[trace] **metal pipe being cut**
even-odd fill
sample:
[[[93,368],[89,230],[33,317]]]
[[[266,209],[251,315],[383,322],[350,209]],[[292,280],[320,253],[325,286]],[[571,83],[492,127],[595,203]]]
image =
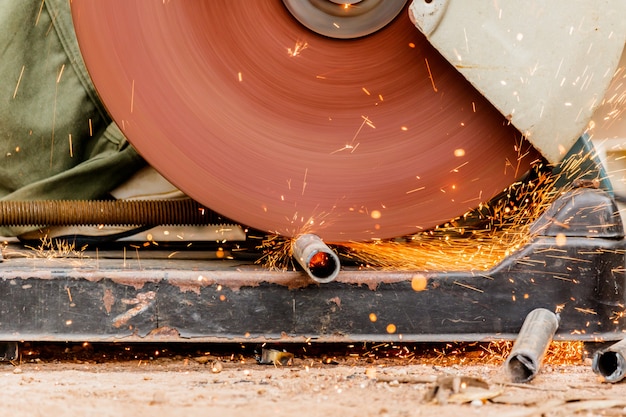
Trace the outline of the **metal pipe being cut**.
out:
[[[626,375],[626,338],[604,349],[601,349],[595,353],[592,361],[592,368],[593,372],[602,376],[606,382],[615,383],[621,381]]]
[[[303,234],[293,240],[292,248],[293,256],[311,278],[319,283],[327,283],[333,281],[338,275],[340,268],[340,262],[338,257],[334,251],[324,243],[320,237],[314,234]]]
[[[537,308],[528,314],[522,326],[510,354],[505,363],[506,369],[513,382],[527,382],[533,379],[539,371],[541,363],[556,331],[559,323],[559,318],[555,313],[543,308]]]

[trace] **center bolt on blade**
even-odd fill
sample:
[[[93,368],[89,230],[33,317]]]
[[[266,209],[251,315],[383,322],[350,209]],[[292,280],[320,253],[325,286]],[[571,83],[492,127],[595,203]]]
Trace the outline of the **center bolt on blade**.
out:
[[[291,14],[303,25],[314,32],[331,38],[342,39],[352,39],[369,35],[383,28],[399,15],[405,7],[407,0],[354,0],[350,1],[330,0],[282,0]]]

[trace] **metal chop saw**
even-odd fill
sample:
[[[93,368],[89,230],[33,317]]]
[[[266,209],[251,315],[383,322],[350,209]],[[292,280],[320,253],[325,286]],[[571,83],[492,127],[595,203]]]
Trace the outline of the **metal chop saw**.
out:
[[[272,271],[245,260],[134,257],[125,250],[123,260],[96,256],[78,260],[6,259],[2,266],[0,339],[9,340],[169,340],[236,341],[476,340],[513,337],[528,312],[540,306],[561,313],[558,339],[616,340],[624,330],[626,279],[623,225],[613,192],[586,133],[591,120],[598,136],[625,138],[623,70],[619,63],[626,36],[626,4],[622,0],[493,2],[437,0],[273,0],[187,1],[71,0],[72,14],[82,55],[101,99],[124,134],[151,166],[198,204],[191,209],[214,214],[255,230],[293,239],[294,255],[306,271]],[[562,177],[572,183],[593,184],[564,192],[528,229],[533,238],[489,270],[440,271],[396,270],[341,266],[332,243],[380,241],[427,231],[487,202],[524,176],[539,159],[561,172],[572,158],[588,167]]]

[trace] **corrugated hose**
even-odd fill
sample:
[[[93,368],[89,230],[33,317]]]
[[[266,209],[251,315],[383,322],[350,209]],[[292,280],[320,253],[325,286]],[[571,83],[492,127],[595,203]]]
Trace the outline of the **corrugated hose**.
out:
[[[236,223],[223,217],[190,199],[180,199],[178,200],[73,200],[19,201],[0,201],[0,225],[7,226],[27,226],[107,225],[146,226],[171,225],[198,225]]]

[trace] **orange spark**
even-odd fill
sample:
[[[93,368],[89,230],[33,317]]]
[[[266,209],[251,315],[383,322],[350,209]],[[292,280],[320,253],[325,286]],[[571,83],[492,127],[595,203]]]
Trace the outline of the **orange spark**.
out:
[[[430,67],[427,58],[425,58],[425,61],[427,69],[429,76],[429,80],[430,78],[431,82],[434,92],[438,92],[438,91],[435,85],[434,79],[432,75]]]

